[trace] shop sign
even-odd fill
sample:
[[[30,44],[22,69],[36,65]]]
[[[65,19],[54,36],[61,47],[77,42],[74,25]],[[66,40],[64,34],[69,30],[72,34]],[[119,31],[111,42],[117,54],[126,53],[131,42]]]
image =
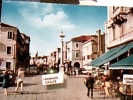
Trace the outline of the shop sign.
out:
[[[56,74],[50,74],[42,75],[42,84],[45,85],[49,85],[56,84],[63,83],[64,78],[63,80],[63,74],[59,73]]]
[[[128,74],[124,74],[123,77],[123,84],[129,85],[133,85],[133,75]]]

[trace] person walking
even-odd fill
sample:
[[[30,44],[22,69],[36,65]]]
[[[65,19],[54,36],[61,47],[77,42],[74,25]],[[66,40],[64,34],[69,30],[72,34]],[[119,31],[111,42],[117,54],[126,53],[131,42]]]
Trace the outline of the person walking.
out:
[[[18,92],[19,87],[21,87],[21,94],[23,94],[23,84],[25,76],[24,72],[22,68],[19,68],[18,73],[17,86],[15,89],[15,92]]]
[[[7,89],[9,86],[9,77],[8,70],[5,70],[1,76],[3,79],[2,88],[4,88],[4,94],[7,95],[8,95]]]
[[[89,96],[91,91],[91,99],[93,99],[93,90],[95,81],[94,76],[93,78],[90,72],[88,77],[87,77],[85,81],[86,81],[86,86],[88,90],[87,93],[88,98]]]

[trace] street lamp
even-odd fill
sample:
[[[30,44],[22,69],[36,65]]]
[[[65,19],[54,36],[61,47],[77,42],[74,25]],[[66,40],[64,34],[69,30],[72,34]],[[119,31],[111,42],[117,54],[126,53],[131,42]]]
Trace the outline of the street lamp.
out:
[[[65,36],[65,35],[62,30],[60,34],[61,44],[61,52],[60,63],[59,68],[60,66],[59,71],[59,73],[63,73],[64,75],[64,70],[63,67],[64,69],[63,60],[63,41],[64,43],[63,39]]]

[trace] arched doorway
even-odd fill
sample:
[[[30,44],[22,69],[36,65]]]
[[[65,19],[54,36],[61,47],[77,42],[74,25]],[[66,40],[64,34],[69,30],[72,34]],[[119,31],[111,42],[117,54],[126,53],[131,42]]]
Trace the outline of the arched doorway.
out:
[[[74,65],[74,67],[79,68],[80,68],[80,63],[79,62],[75,62]]]

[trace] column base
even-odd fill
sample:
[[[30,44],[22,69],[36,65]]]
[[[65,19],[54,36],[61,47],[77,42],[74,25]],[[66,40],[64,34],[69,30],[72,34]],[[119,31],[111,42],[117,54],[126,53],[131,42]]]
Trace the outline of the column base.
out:
[[[64,66],[65,65],[61,64],[59,66],[59,73],[65,74],[64,73]]]

